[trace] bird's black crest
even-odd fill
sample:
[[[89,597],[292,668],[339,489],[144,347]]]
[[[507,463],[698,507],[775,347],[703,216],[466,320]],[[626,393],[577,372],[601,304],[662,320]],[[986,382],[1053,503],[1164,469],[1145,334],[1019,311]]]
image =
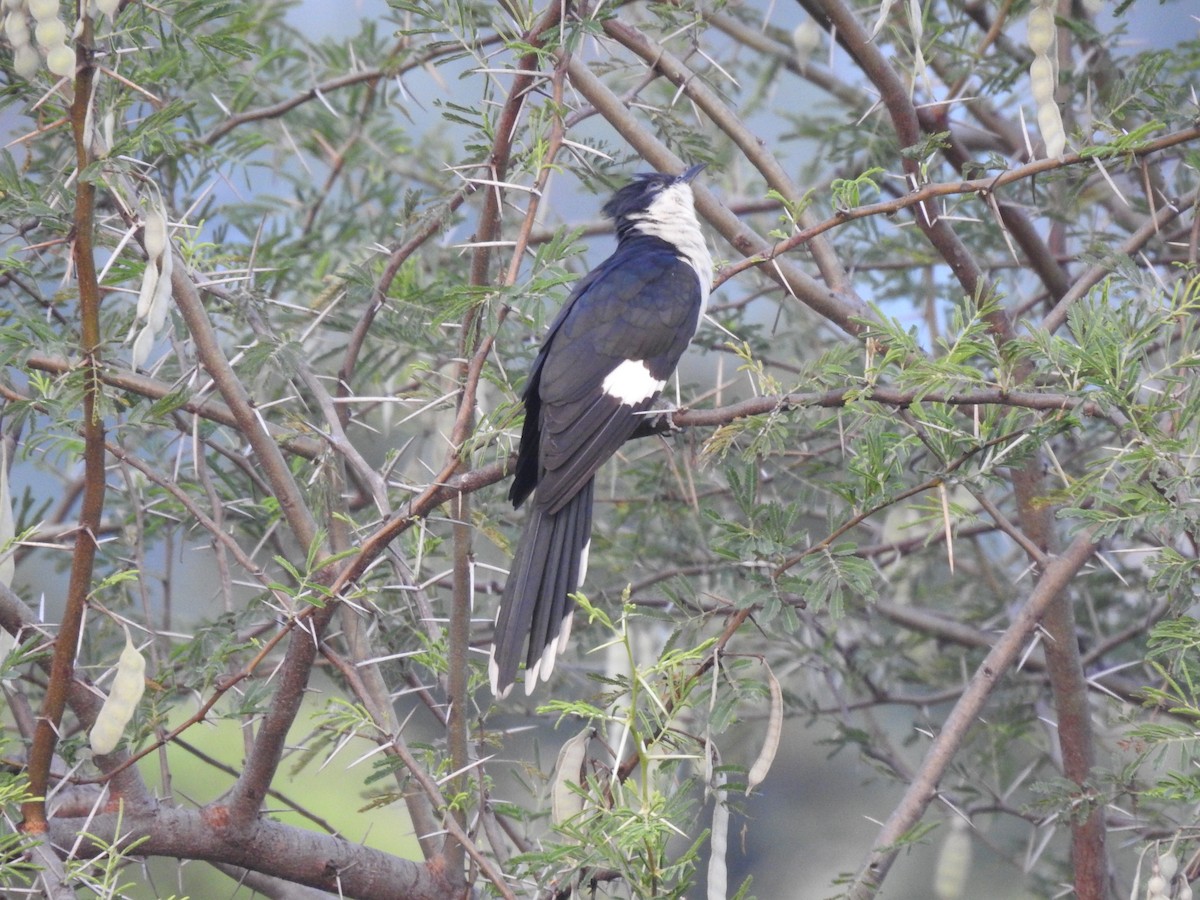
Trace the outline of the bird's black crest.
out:
[[[678,180],[678,176],[656,173],[643,173],[637,175],[627,184],[618,190],[603,208],[603,213],[618,223],[631,214],[646,210],[655,196],[665,188]]]

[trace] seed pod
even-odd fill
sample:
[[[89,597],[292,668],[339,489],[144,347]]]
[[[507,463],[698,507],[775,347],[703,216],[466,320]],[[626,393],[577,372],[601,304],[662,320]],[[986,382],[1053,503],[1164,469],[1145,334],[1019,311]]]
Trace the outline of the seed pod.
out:
[[[551,810],[553,824],[562,825],[583,811],[584,800],[577,791],[583,784],[583,770],[591,739],[594,735],[594,729],[587,727],[564,743],[559,752],[551,792]]]
[[[111,753],[115,749],[123,734],[125,728],[132,718],[145,687],[145,659],[133,644],[130,634],[126,629],[126,643],[119,659],[109,694],[102,707],[90,732],[90,741],[93,752],[99,755]]]
[[[147,261],[144,271],[136,311],[137,318],[144,318],[149,315],[156,291],[159,278],[156,260],[152,258]]]
[[[28,20],[23,11],[14,10],[7,13],[4,20],[4,32],[14,49],[30,44],[30,33]]]
[[[1039,56],[1032,61],[1030,68],[1030,77],[1031,91],[1035,100],[1038,105],[1048,102],[1052,102],[1056,83],[1052,63],[1045,57]]]
[[[1056,35],[1053,12],[1047,7],[1035,7],[1029,12],[1027,26],[1027,41],[1030,48],[1036,55],[1048,55],[1055,42]]]
[[[967,896],[972,859],[972,843],[967,824],[962,819],[954,818],[951,823],[939,853],[934,874],[934,886],[935,896],[940,900]]]
[[[1039,105],[1037,115],[1039,127],[1046,149],[1046,158],[1056,158],[1062,156],[1065,150],[1065,132],[1058,107],[1053,103]]]
[[[728,874],[726,855],[728,845],[730,813],[726,800],[725,784],[726,780],[724,771],[720,769],[721,760],[719,752],[714,744],[708,747],[706,767],[711,773],[707,787],[714,799],[714,807],[710,831],[710,855],[707,873],[708,889],[708,898],[724,898],[728,896],[727,890]]]
[[[151,261],[157,261],[163,254],[167,245],[167,225],[165,216],[159,208],[153,207],[146,213],[144,227],[144,244],[147,255]]]
[[[120,0],[94,0],[96,7],[104,14],[110,17],[110,19],[115,17],[119,9]]]
[[[155,333],[152,327],[148,324],[139,331],[131,350],[131,368],[135,370],[142,367],[149,356],[154,344]]]
[[[172,286],[171,279],[173,264],[172,257],[169,250],[161,258],[161,270],[159,274],[158,281],[150,307],[148,318],[149,327],[157,334],[161,331],[165,323],[170,303]]]
[[[56,18],[42,19],[38,20],[35,30],[35,35],[38,45],[44,49],[49,50],[65,43],[67,35],[66,26],[61,20]]]
[[[47,54],[47,67],[50,72],[60,77],[72,77],[75,72],[75,52],[64,43],[60,43],[48,49]]]
[[[14,55],[13,59],[14,69],[17,75],[27,80],[33,79],[36,75],[40,64],[40,57],[37,51],[29,43],[14,47]]]
[[[808,63],[814,53],[820,46],[822,35],[822,31],[811,18],[806,18],[795,29],[792,36],[793,46],[796,52],[797,61],[802,65]]]
[[[59,0],[28,0],[27,6],[32,16],[40,22],[48,19],[57,18],[59,11]]]
[[[1160,874],[1169,881],[1173,878],[1178,870],[1178,860],[1171,852],[1163,852],[1157,859],[1157,866]]]
[[[764,780],[778,752],[783,727],[784,713],[781,687],[772,670],[766,666],[770,696],[770,706],[767,727],[763,745],[758,757],[747,774],[746,785],[747,795]]]

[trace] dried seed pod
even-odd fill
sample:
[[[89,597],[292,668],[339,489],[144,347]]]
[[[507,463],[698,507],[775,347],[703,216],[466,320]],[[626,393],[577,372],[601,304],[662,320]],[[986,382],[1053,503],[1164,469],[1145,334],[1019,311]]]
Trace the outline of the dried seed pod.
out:
[[[770,694],[770,709],[764,742],[758,757],[747,774],[746,789],[747,794],[764,780],[777,754],[781,737],[784,717],[783,701],[781,687],[772,670],[767,666],[768,683]]]
[[[1171,852],[1165,852],[1157,857],[1157,866],[1160,874],[1169,881],[1173,879],[1178,870],[1178,860]]]
[[[153,347],[155,338],[155,331],[148,323],[139,332],[132,345],[130,364],[132,369],[141,368],[148,358]]]
[[[137,318],[144,318],[149,315],[156,291],[159,278],[157,265],[155,260],[152,258],[147,261],[144,271],[136,311]]]
[[[710,832],[710,856],[707,874],[709,897],[727,897],[728,870],[726,860],[728,844],[730,814],[725,795],[725,774],[721,767],[720,755],[715,745],[709,743],[706,766],[711,773],[707,787],[713,796],[714,806]]]
[[[127,725],[132,718],[145,687],[145,659],[134,645],[127,629],[126,644],[120,655],[110,691],[90,732],[90,741],[93,752],[100,755],[111,753],[119,742]]]
[[[173,264],[172,256],[169,251],[161,257],[161,269],[159,273],[158,281],[150,307],[148,318],[148,324],[156,334],[160,332],[165,324],[170,303],[172,286],[171,279]]]
[[[967,896],[972,858],[972,844],[967,823],[956,817],[951,822],[938,856],[934,876],[935,896],[939,898],[951,898]]]
[[[115,17],[119,9],[120,0],[94,0],[96,7],[104,14],[110,17],[110,19]]]
[[[792,39],[798,62],[802,65],[808,63],[814,53],[820,46],[822,38],[822,31],[811,18],[806,18],[797,26],[792,35]]]
[[[564,743],[558,754],[554,778],[551,789],[551,801],[552,821],[556,824],[561,825],[580,813],[584,807],[584,799],[577,793],[583,782],[583,769],[591,739],[594,735],[594,729],[587,727]]]
[[[163,254],[167,245],[167,225],[164,213],[159,208],[153,207],[146,213],[144,225],[144,244],[147,255],[151,261],[157,261]]]

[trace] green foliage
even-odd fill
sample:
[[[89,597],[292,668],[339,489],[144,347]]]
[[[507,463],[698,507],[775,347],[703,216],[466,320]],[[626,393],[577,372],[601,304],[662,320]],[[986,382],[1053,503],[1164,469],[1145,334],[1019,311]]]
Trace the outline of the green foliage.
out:
[[[28,852],[33,842],[30,837],[14,829],[0,830],[0,887],[20,891],[28,888],[34,881],[39,867],[31,860]],[[29,798],[28,781],[23,775],[6,769],[0,773],[0,809],[7,820],[13,820],[19,806]],[[8,750],[8,742],[4,741],[0,743],[0,754]],[[5,670],[0,670],[1,678]],[[5,669],[9,666],[6,660]]]
[[[879,186],[874,179],[886,171],[881,167],[873,167],[852,179],[834,179],[830,185],[834,208],[840,211],[848,211],[860,205],[863,201],[863,193],[868,190],[873,193],[878,192]]]
[[[1113,28],[1076,7],[1056,18],[1063,58],[1059,96],[1073,154],[1045,163],[1030,103],[1022,3],[992,10],[955,0],[891,8],[871,42],[897,77],[884,83],[792,4],[563,4],[567,19],[531,35],[556,3],[390,0],[357,22],[348,4],[332,27],[309,23],[320,4],[163,0],[97,19],[87,165],[78,168],[69,86],[44,70],[19,78],[7,42],[0,52],[0,337],[2,436],[8,445],[17,576],[0,601],[5,629],[32,624],[0,664],[7,699],[0,801],[12,825],[30,788],[21,766],[48,688],[50,651],[74,573],[109,614],[85,613],[75,676],[98,678],[130,632],[147,656],[150,682],[122,745],[146,749],[211,701],[201,720],[138,765],[168,809],[191,812],[212,800],[172,788],[172,769],[191,766],[206,784],[214,764],[188,742],[211,722],[239,729],[238,755],[270,760],[264,816],[283,809],[320,831],[335,830],[320,807],[289,784],[343,756],[371,763],[341,775],[339,804],[395,816],[395,832],[421,831],[431,871],[453,818],[473,842],[470,889],[487,893],[487,863],[521,896],[552,890],[625,898],[700,896],[712,848],[725,844],[731,895],[792,896],[791,856],[804,857],[808,900],[869,857],[871,838],[845,840],[840,821],[884,821],[983,662],[1072,539],[1091,534],[1101,549],[1068,585],[1077,635],[1028,635],[1022,665],[987,675],[992,692],[938,778],[938,801],[969,821],[982,855],[1033,896],[1059,895],[1070,878],[1067,829],[1098,808],[1125,827],[1105,851],[1123,892],[1137,879],[1136,845],[1176,833],[1190,856],[1200,713],[1200,565],[1195,463],[1200,457],[1200,284],[1196,256],[1195,40],[1142,49],[1141,20],[1175,15],[1184,4],[1139,0],[1117,7]],[[710,166],[700,181],[724,207],[713,243],[726,278],[666,400],[720,421],[628,443],[598,477],[590,571],[569,649],[532,700],[491,698],[483,686],[493,613],[521,527],[499,473],[517,444],[530,361],[573,283],[613,245],[597,218],[603,196],[664,151]],[[163,894],[108,807],[70,811],[92,850],[66,864],[66,890],[142,898]],[[1065,776],[1042,647],[1077,638],[1096,763],[1084,782]],[[190,307],[177,290],[139,372],[130,371],[148,255],[147,222],[162,209],[178,274],[200,294]],[[105,429],[104,498],[93,571],[76,574],[86,399],[93,390]],[[55,750],[77,780],[105,780],[86,747],[87,709],[74,685]],[[578,780],[544,774],[553,719],[596,729]],[[100,271],[100,346],[83,348],[77,240],[87,227]],[[12,893],[42,889],[28,840],[11,827],[0,838],[0,886]],[[888,844],[927,895],[936,808]],[[789,715],[777,769],[745,800],[740,791],[777,712]],[[339,826],[340,877],[354,878],[365,830]],[[785,796],[805,776],[837,786],[835,803]],[[691,70],[681,85],[658,76],[662,50]],[[83,184],[96,186],[95,221],[75,219]],[[555,822],[546,799],[566,792],[580,809]],[[575,67],[585,66],[614,97],[588,95]],[[775,799],[787,806],[787,842],[769,816]],[[762,678],[767,666],[780,679],[782,711]],[[193,896],[222,896],[229,888],[186,882]],[[861,215],[868,204],[896,200],[893,215]],[[278,465],[254,437],[264,432],[283,454]],[[646,59],[623,33],[660,45]],[[482,212],[499,199],[496,234]]]

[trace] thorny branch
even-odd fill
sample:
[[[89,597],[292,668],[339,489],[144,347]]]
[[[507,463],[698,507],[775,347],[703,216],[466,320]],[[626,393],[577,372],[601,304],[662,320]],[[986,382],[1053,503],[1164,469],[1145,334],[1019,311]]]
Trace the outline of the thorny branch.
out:
[[[76,45],[76,73],[70,119],[74,141],[77,182],[73,220],[74,234],[73,257],[79,293],[79,315],[83,386],[84,480],[82,504],[75,540],[65,608],[55,641],[48,684],[29,754],[28,772],[32,799],[22,804],[23,828],[34,835],[47,831],[45,799],[48,794],[50,768],[67,699],[74,677],[75,654],[91,589],[97,538],[103,514],[106,485],[104,440],[105,430],[101,408],[102,390],[98,376],[102,340],[100,320],[100,291],[94,255],[96,183],[81,176],[91,161],[89,118],[94,72],[91,25],[88,19]]]

